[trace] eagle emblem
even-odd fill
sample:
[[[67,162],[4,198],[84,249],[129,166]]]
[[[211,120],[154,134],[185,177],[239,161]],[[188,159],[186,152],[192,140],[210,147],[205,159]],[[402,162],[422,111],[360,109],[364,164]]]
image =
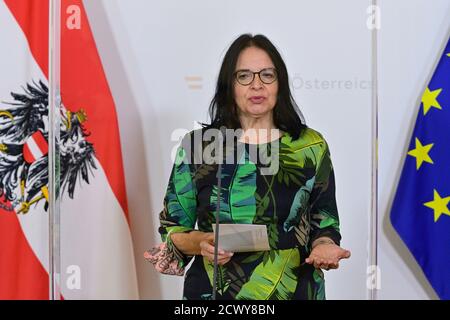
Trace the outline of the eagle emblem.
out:
[[[10,92],[14,101],[2,103],[8,107],[0,109],[0,205],[4,210],[11,211],[15,210],[19,214],[26,214],[32,205],[36,205],[41,201],[45,201],[44,206],[46,212],[48,208],[48,93],[48,88],[42,81],[38,83],[34,82],[23,87],[23,93]],[[75,112],[68,111],[62,103],[61,107],[60,138],[59,146],[60,162],[55,172],[59,172],[60,192],[61,197],[66,191],[71,199],[73,199],[77,182],[89,183],[90,176],[93,176],[93,169],[97,169],[93,144],[86,140],[89,134],[82,124],[88,119],[83,108]]]

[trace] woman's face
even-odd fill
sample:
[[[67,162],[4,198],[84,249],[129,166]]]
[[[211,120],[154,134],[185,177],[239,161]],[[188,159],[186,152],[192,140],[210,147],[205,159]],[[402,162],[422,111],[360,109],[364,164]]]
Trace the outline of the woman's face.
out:
[[[258,118],[269,115],[275,106],[277,100],[278,86],[278,81],[275,81],[270,84],[266,84],[262,82],[259,76],[255,74],[253,82],[245,86],[239,83],[234,78],[234,96],[240,116]],[[255,47],[248,47],[241,52],[237,62],[235,71],[242,70],[249,70],[253,72],[258,72],[263,69],[270,68],[274,68],[274,65],[268,54],[262,49]]]

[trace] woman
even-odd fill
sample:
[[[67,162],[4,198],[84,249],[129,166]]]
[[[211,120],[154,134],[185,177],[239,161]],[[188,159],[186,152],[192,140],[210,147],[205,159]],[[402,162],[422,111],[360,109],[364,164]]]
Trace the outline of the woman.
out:
[[[224,57],[217,84],[216,92],[210,106],[211,124],[188,134],[180,148],[170,178],[160,218],[161,223],[160,232],[183,266],[195,257],[185,277],[183,299],[211,299],[214,252],[214,237],[212,231],[218,194],[217,183],[218,164],[187,161],[196,145],[188,138],[212,128],[241,129],[243,133],[237,137],[236,145],[245,147],[243,162],[222,165],[220,223],[238,223],[263,224],[267,225],[270,251],[240,253],[226,252],[219,248],[218,257],[219,267],[217,287],[217,299],[325,299],[324,278],[322,270],[338,269],[340,259],[349,258],[350,252],[340,247],[339,219],[336,205],[334,175],[327,144],[319,133],[305,126],[300,118],[298,109],[290,93],[287,69],[278,51],[268,39],[261,35],[252,36],[245,34],[234,41]],[[279,144],[279,159],[278,170],[271,175],[261,174],[264,164],[250,157],[250,147],[264,148],[275,142]]]

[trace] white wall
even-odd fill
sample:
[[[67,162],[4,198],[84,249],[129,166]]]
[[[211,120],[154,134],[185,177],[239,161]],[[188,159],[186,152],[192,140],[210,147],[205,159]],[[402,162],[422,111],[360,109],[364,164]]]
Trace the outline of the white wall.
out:
[[[294,0],[279,2],[263,0],[194,1],[104,0],[100,1],[84,1],[118,110],[130,211],[141,297],[145,299],[177,299],[181,297],[182,279],[158,275],[142,257],[142,252],[160,239],[157,233],[158,217],[172,164],[170,154],[175,143],[171,141],[171,133],[178,128],[192,129],[195,121],[206,121],[207,107],[214,91],[214,84],[223,54],[233,39],[243,32],[265,33],[280,49],[292,78],[293,92],[310,126],[322,132],[329,142],[336,172],[338,200],[341,219],[343,239],[342,245],[352,251],[352,259],[344,262],[339,270],[327,273],[327,294],[329,299],[366,299],[367,238],[370,183],[370,72],[370,32],[366,27],[368,0],[320,1]],[[448,1],[405,0],[383,1],[380,55],[381,125],[380,129],[381,175],[381,210],[386,211],[395,178],[392,172],[398,169],[401,151],[406,141],[408,122],[413,120],[414,104],[444,33],[444,20],[449,10]],[[428,297],[404,265],[402,258],[390,243],[397,240],[382,234],[380,246],[383,285],[380,296],[384,298],[402,297],[413,298]],[[202,89],[189,89],[185,76],[200,76]],[[310,81],[313,87],[307,87],[305,81]],[[408,288],[409,293],[402,293],[402,288]],[[420,13],[430,14],[421,19]],[[400,280],[403,287],[395,285]],[[406,7],[406,3],[418,5]]]

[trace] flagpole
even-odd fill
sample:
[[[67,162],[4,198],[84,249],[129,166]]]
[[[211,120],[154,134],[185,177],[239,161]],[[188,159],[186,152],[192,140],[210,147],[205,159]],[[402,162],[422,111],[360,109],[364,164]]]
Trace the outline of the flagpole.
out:
[[[49,223],[49,300],[61,300],[60,287],[60,237],[59,176],[60,171],[59,150],[60,108],[61,101],[60,94],[60,19],[61,5],[60,0],[49,0],[49,87],[48,104],[49,118],[48,143],[49,147],[48,156],[48,183]]]
[[[378,163],[379,159],[378,146],[379,139],[378,138],[378,74],[378,29],[380,26],[378,0],[372,0],[372,7],[375,11],[373,23],[374,24],[371,30],[371,45],[372,49],[371,56],[371,78],[372,84],[371,107],[372,114],[371,121],[371,138],[372,143],[371,150],[371,203],[369,227],[369,268],[368,272],[370,277],[370,285],[368,285],[368,295],[370,300],[377,300],[377,293],[379,281],[378,254],[378,218],[379,214],[378,209]]]

